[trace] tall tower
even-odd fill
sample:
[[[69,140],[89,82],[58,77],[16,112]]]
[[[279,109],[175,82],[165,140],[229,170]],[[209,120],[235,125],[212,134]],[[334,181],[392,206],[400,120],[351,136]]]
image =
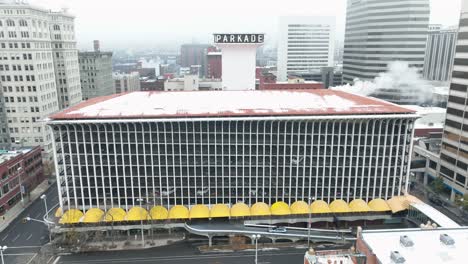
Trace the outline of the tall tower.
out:
[[[424,61],[427,35],[430,11],[429,0],[382,0],[378,1],[364,0],[348,0],[345,35],[343,66],[343,81],[350,84],[356,78],[363,80],[372,80],[381,72],[386,72],[389,61],[406,61],[412,67],[422,70]]]
[[[453,66],[453,62],[458,31],[457,28],[449,28],[443,29],[439,26],[430,26],[430,28],[427,41],[426,50],[423,73],[423,77],[429,80],[440,81],[448,81],[451,76]]]
[[[445,183],[452,189],[452,201],[455,197],[455,194],[464,194],[468,193],[468,112],[468,46],[468,0],[463,0],[456,51],[449,94],[448,104],[440,157],[440,165],[438,171],[438,176],[443,178]]]
[[[74,26],[74,17],[64,10],[61,12],[50,12],[50,32],[51,44],[53,55],[59,104],[59,108],[62,109],[72,106],[82,101],[82,94],[80,80],[80,76],[78,60],[78,53],[76,45]]]
[[[313,72],[320,72],[323,67],[334,67],[334,53],[335,39],[334,35],[335,29],[335,17],[308,17],[297,16],[295,17],[281,17],[279,24],[278,59],[278,81],[287,81],[288,74],[295,73],[303,74]]]
[[[77,67],[76,60],[64,60],[60,62],[55,61],[56,52],[55,44],[62,43],[62,49],[70,43],[68,37],[73,35],[72,29],[67,29],[62,36],[68,36],[63,42],[55,38],[55,31],[50,29],[61,19],[73,19],[67,15],[56,13],[21,2],[3,1],[0,5],[0,12],[1,16],[0,31],[1,40],[0,45],[0,84],[3,96],[0,107],[6,116],[8,129],[13,146],[33,146],[42,145],[45,151],[49,152],[52,147],[50,135],[41,121],[53,113],[58,111],[60,107],[58,100],[59,95],[57,90],[56,77],[69,81],[68,75],[70,72],[66,70],[56,70],[55,67],[58,63],[67,65],[63,69],[67,67]],[[75,86],[73,92],[80,88]],[[60,48],[56,50],[61,54]]]

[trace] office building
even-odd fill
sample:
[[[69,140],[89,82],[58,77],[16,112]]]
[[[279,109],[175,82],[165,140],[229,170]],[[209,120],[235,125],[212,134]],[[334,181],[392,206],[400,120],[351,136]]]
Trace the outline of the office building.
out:
[[[422,71],[423,67],[426,47],[430,9],[429,0],[376,1],[368,0],[357,1],[353,0],[348,0],[347,9],[343,63],[343,82],[352,83],[356,77],[362,80],[373,80],[379,73],[387,71],[387,64],[392,61],[401,61],[408,62],[410,66]]]
[[[447,107],[447,112],[442,143],[438,176],[442,177],[444,181],[452,190],[452,201],[455,197],[455,194],[464,194],[468,193],[467,179],[468,175],[468,113],[467,109],[468,85],[468,70],[466,65],[468,65],[468,46],[466,43],[468,39],[468,0],[462,1],[462,9],[455,57]]]
[[[299,17],[281,17],[279,23],[279,32],[277,64],[278,74],[278,81],[287,81],[289,73],[296,74],[306,73],[319,70],[323,67],[331,67],[334,65],[335,39],[335,17]]]
[[[326,89],[298,91],[227,91],[137,92],[97,98],[51,116],[48,123],[54,132],[56,167],[61,207],[65,210],[72,208],[83,210],[97,207],[106,210],[112,207],[119,207],[127,210],[137,204],[137,198],[142,198],[151,205],[163,205],[169,208],[175,205],[195,205],[234,204],[241,200],[249,206],[261,201],[270,204],[281,201],[291,204],[296,201],[307,201],[308,197],[329,202],[339,199],[350,200],[361,198],[367,201],[377,198],[387,199],[402,193],[407,189],[413,126],[416,116],[413,111],[379,100]]]
[[[164,91],[187,91],[208,90],[222,90],[222,83],[220,79],[200,79],[198,75],[187,74],[183,77],[179,78],[174,78],[168,79],[164,81]]]
[[[426,47],[426,51],[424,63],[423,74],[423,78],[433,81],[449,81],[451,76],[453,66],[453,62],[455,54],[455,50],[458,28],[453,28],[443,29],[439,26],[431,26],[429,32]]]
[[[79,61],[81,81],[82,93],[83,100],[87,100],[93,98],[106,95],[110,95],[114,93],[114,86],[112,74],[112,52],[104,52],[100,50],[100,46],[95,44],[94,47],[97,50],[84,52],[79,52]]]
[[[72,106],[82,101],[82,93],[80,81],[80,73],[78,61],[78,53],[76,43],[74,28],[74,17],[64,12],[50,12],[50,31],[51,45],[52,47],[56,82],[56,86],[58,94],[59,108],[62,109]]]
[[[10,151],[0,150],[0,175],[1,179],[0,186],[0,215],[3,215],[16,204],[21,201],[25,204],[30,201],[29,198],[29,193],[40,183],[45,179],[43,171],[41,149],[39,146],[31,149],[22,149],[15,151]],[[23,193],[19,193],[21,189],[23,189]]]
[[[211,48],[208,48],[207,57],[207,71],[206,78],[222,79],[222,55],[221,51],[213,47],[209,47]]]
[[[190,67],[193,65],[200,65],[200,77],[206,76],[207,54],[207,49],[213,46],[209,44],[183,44],[180,49],[180,67]]]
[[[76,78],[76,58],[74,34],[73,17],[65,12],[55,12],[30,5],[24,2],[2,1],[0,5],[0,82],[2,93],[1,103],[0,107],[6,116],[8,131],[11,143],[17,147],[21,146],[30,147],[42,145],[45,152],[49,152],[51,148],[51,138],[43,122],[39,122],[60,109],[75,103],[79,101],[80,88]]]
[[[11,140],[10,138],[8,125],[7,118],[4,106],[4,101],[3,92],[0,88],[0,149],[9,149],[11,146]]]
[[[114,93],[131,92],[135,91],[139,91],[141,90],[140,85],[140,76],[138,72],[124,73],[114,72],[112,78],[113,76],[114,86]]]

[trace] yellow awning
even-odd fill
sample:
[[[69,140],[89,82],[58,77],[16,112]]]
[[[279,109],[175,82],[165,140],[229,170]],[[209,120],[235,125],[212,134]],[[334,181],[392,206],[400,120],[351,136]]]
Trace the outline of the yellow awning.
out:
[[[244,203],[237,203],[231,207],[230,213],[231,217],[241,217],[250,216],[250,208]]]
[[[348,205],[344,200],[338,199],[339,200],[334,200],[329,206],[332,212],[337,213],[348,213],[351,211]]]
[[[229,217],[230,215],[230,211],[229,207],[225,204],[217,204],[213,206],[210,211],[210,217],[213,218]]]
[[[147,220],[148,218],[148,214],[147,210],[141,207],[137,206],[133,207],[128,211],[128,212],[125,219],[127,221],[136,221]]]
[[[62,216],[63,215],[63,211],[61,207],[58,207],[55,212],[55,217],[58,218]]]
[[[262,202],[257,202],[251,207],[250,211],[252,216],[266,216],[271,215],[270,209],[268,205],[266,203]]]
[[[355,199],[349,203],[349,208],[350,208],[352,212],[367,212],[371,211],[371,209],[364,200],[360,199]]]
[[[176,205],[172,207],[169,212],[169,219],[188,219],[189,217],[189,210],[184,206],[180,205]]]
[[[325,201],[321,200],[317,200],[313,202],[312,202],[311,206],[311,210],[313,214],[327,213],[331,213],[331,211],[328,204]]]
[[[110,208],[106,213],[104,219],[104,221],[109,222],[113,222],[111,221],[117,222],[124,221],[126,216],[126,212],[124,209],[120,208]]]
[[[71,209],[67,211],[66,211],[60,219],[59,222],[61,224],[72,224],[79,223],[80,219],[83,217],[83,213],[79,210],[75,209]]]
[[[104,213],[104,211],[98,208],[92,208],[87,211],[86,212],[85,214],[82,222],[85,223],[97,223],[101,221],[103,217]]]
[[[191,207],[189,216],[191,220],[192,219],[209,218],[210,216],[210,212],[209,208],[206,205],[198,204]]]
[[[395,213],[408,209],[405,205],[406,201],[407,202],[403,196],[397,196],[387,200],[387,203],[389,207],[390,207],[392,212]]]
[[[310,212],[310,208],[308,204],[306,202],[302,201],[297,201],[293,203],[290,208],[291,210],[291,214],[309,214]]]
[[[372,211],[378,212],[391,211],[391,209],[385,200],[384,200],[380,198],[376,198],[376,199],[371,200],[368,204]]]
[[[150,213],[150,219],[153,220],[164,220],[168,219],[168,211],[165,207],[161,206],[158,205],[151,208]]]
[[[290,215],[291,213],[289,206],[285,202],[279,201],[277,202],[275,202],[271,207],[271,214],[274,215]]]

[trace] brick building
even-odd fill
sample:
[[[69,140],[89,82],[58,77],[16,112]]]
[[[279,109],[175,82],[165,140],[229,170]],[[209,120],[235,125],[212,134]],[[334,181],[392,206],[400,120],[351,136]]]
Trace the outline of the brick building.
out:
[[[0,215],[2,215],[17,203],[20,202],[22,197],[26,201],[28,201],[28,195],[38,184],[44,180],[44,174],[40,147],[36,147],[32,149],[24,149],[16,151],[6,151],[0,154]],[[21,188],[24,191],[22,196],[20,192]]]

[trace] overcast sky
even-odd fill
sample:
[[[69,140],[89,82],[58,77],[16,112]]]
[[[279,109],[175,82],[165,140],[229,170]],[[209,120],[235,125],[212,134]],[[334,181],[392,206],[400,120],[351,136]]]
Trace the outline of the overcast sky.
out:
[[[267,40],[274,41],[277,28],[277,20],[279,16],[290,15],[316,15],[335,16],[337,20],[337,38],[343,40],[346,9],[346,0],[170,0],[73,0],[29,0],[32,4],[51,9],[68,8],[70,13],[76,15],[76,32],[79,49],[91,49],[93,39],[101,40],[102,49],[169,47],[188,42],[210,42],[212,32],[263,32],[267,34]],[[457,25],[460,11],[461,0],[431,0],[431,22],[446,25]]]

